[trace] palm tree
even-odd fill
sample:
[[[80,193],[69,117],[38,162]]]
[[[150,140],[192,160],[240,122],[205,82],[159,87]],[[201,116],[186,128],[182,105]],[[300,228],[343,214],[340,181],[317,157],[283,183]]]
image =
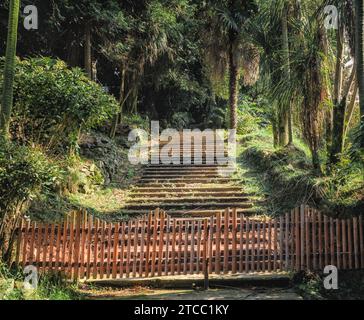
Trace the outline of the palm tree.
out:
[[[257,8],[254,0],[242,1],[235,0],[223,1],[219,1],[213,0],[205,5],[207,24],[204,31],[204,38],[206,41],[207,54],[206,55],[207,61],[215,75],[223,77],[228,70],[229,75],[229,95],[230,117],[230,128],[237,129],[237,117],[238,97],[239,87],[238,87],[241,70],[243,70],[244,85],[249,85],[255,82],[259,68],[259,54],[256,48],[252,44],[247,33],[250,19],[256,12]]]
[[[18,20],[19,16],[20,0],[10,0],[9,15],[8,30],[7,41],[4,74],[3,92],[2,99],[2,104],[0,114],[0,134],[6,138],[9,136],[9,131],[10,119],[13,101],[13,87],[15,67],[16,46],[17,42]]]
[[[363,125],[361,127],[364,131],[364,5],[363,0],[355,0],[355,4],[356,20],[355,25],[356,35],[355,39],[356,47],[356,56],[357,78],[359,90],[360,110],[361,121]],[[364,133],[362,130],[361,135],[361,146],[364,150]]]

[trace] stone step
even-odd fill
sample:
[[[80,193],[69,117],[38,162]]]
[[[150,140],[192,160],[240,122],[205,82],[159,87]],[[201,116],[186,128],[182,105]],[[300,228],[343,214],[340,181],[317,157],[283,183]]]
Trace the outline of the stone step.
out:
[[[178,218],[183,217],[210,217],[215,215],[218,213],[224,212],[226,208],[220,209],[221,208],[199,209],[195,209],[185,210],[177,209],[173,209],[165,210],[168,215],[172,217]],[[131,217],[139,217],[149,213],[154,209],[136,209],[132,210],[126,209],[122,213]],[[236,208],[237,214],[243,214],[247,216],[255,216],[258,212],[252,208]],[[232,212],[232,210],[229,211]]]
[[[191,183],[183,182],[185,183],[173,183],[169,182],[169,183],[165,182],[161,182],[159,183],[149,183],[147,184],[143,183],[139,183],[135,185],[136,187],[141,188],[145,187],[146,188],[152,189],[157,188],[161,189],[162,188],[168,188],[176,190],[176,188],[185,188],[194,189],[195,187],[200,188],[211,188],[212,183],[196,183],[192,186]],[[219,183],[219,187],[227,188],[231,187],[235,187],[229,182],[225,182],[227,183]]]
[[[190,169],[194,170],[201,169],[218,168],[220,167],[225,168],[229,168],[228,164],[218,165],[220,164],[214,164],[210,165],[206,164],[175,164],[177,165],[171,164],[167,165],[163,164],[149,164],[144,167],[146,169],[158,168],[167,169],[177,169],[175,168],[182,169]]]
[[[239,181],[239,179],[231,178],[224,178],[220,177],[216,178],[187,178],[189,177],[183,178],[173,178],[163,177],[158,179],[154,178],[141,178],[139,181],[140,184],[172,184],[185,183],[202,184],[223,183],[228,183],[236,181]]]
[[[199,168],[195,169],[189,168],[153,168],[151,169],[145,169],[144,168],[143,173],[148,174],[157,174],[155,173],[164,174],[186,174],[190,173],[201,174],[209,174],[221,172],[233,173],[237,170],[233,169],[219,168],[203,169]]]
[[[208,201],[212,201],[218,203],[222,202],[226,203],[233,202],[248,202],[250,198],[244,197],[226,197],[220,196],[222,197],[217,197],[213,196],[213,197],[191,197],[169,198],[171,197],[165,198],[159,198],[154,197],[146,198],[134,198],[130,200],[127,201],[127,206],[131,204],[138,203],[146,204],[147,203],[172,203],[170,202],[177,203],[187,203],[192,204],[196,202],[204,203],[204,202]]]
[[[160,181],[158,180],[183,179],[209,179],[209,180],[213,179],[217,179],[221,178],[228,177],[233,174],[225,173],[227,174],[220,174],[216,173],[212,174],[197,174],[193,173],[175,174],[169,174],[165,173],[167,174],[143,174],[141,178],[143,180],[147,180],[145,179],[151,180],[151,179]]]
[[[209,209],[224,209],[229,207],[244,208],[252,208],[253,205],[250,203],[245,201],[241,202],[219,202],[221,203],[210,201],[211,202],[204,201],[206,202],[180,203],[163,203],[163,206],[159,203],[146,203],[130,204],[126,204],[124,210],[142,209],[153,210],[153,209],[160,208],[166,210],[176,208],[184,209],[188,208]]]
[[[177,198],[190,197],[225,197],[245,197],[249,196],[249,195],[243,192],[196,192],[198,193],[191,192],[187,192],[183,193],[179,192],[175,192],[172,190],[169,192],[144,192],[146,193],[140,192],[134,192],[129,194],[128,197],[133,198],[150,198],[155,197],[162,198],[179,197]]]

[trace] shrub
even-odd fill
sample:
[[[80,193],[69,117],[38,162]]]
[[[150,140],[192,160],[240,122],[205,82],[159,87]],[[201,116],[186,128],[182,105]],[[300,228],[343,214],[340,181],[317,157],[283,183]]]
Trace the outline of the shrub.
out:
[[[31,58],[24,60],[17,60],[14,87],[14,104],[11,129],[13,136],[19,140],[43,145],[52,150],[53,148],[62,153],[67,149],[77,146],[77,141],[80,131],[97,126],[114,115],[118,109],[118,105],[115,99],[103,91],[102,87],[88,79],[80,68],[69,69],[63,61],[49,58]],[[0,62],[0,69],[3,69],[3,58]],[[3,80],[0,76],[0,88]]]
[[[0,252],[6,259],[9,258],[13,236],[12,232],[23,210],[31,200],[41,192],[54,191],[60,185],[63,178],[63,173],[57,165],[48,160],[46,156],[39,150],[17,145],[17,144],[0,140]]]

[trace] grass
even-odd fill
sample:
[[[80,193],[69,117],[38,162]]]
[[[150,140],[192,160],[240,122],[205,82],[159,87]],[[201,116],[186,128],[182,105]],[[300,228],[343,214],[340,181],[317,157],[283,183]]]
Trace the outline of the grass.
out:
[[[79,300],[83,299],[83,294],[78,289],[77,284],[68,282],[58,274],[42,274],[39,278],[37,289],[24,289],[24,276],[20,270],[11,270],[4,264],[0,261],[0,300]]]
[[[364,210],[364,167],[359,163],[355,164],[344,156],[342,162],[334,167],[329,176],[316,176],[312,169],[309,149],[304,142],[296,138],[294,146],[278,149],[274,149],[272,145],[272,132],[268,129],[260,129],[247,136],[240,137],[241,144],[238,149],[238,165],[239,169],[236,175],[246,192],[250,193],[259,199],[256,206],[256,210],[275,216],[286,212],[303,203],[307,203],[327,214],[342,217],[356,215]]]

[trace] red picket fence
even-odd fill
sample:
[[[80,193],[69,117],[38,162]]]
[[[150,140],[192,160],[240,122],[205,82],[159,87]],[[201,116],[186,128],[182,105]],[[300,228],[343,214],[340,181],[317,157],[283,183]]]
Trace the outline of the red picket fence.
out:
[[[22,266],[35,265],[41,271],[50,271],[61,272],[74,279],[140,277],[195,274],[204,273],[206,266],[210,274],[230,273],[271,272],[295,270],[321,270],[327,265],[334,265],[341,269],[355,269],[364,268],[363,222],[361,216],[346,220],[330,218],[309,207],[303,206],[275,219],[248,217],[237,213],[235,209],[227,209],[208,218],[172,218],[159,209],[141,218],[123,222],[110,223],[93,218],[84,211],[74,213],[61,224],[41,224],[24,220],[18,230],[16,263]]]

